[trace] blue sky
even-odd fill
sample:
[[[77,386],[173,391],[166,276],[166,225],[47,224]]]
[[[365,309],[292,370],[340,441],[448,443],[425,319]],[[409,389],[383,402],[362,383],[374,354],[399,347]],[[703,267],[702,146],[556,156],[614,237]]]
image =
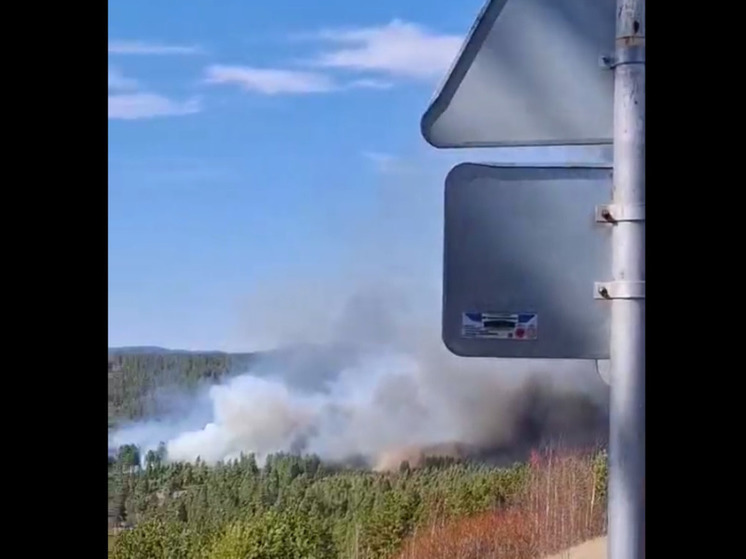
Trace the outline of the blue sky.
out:
[[[245,318],[261,295],[281,282],[290,292],[294,281],[315,282],[331,298],[343,275],[362,270],[366,261],[437,285],[440,218],[438,203],[446,171],[459,160],[485,160],[485,154],[449,153],[430,148],[420,136],[419,119],[451,63],[482,4],[481,0],[379,0],[371,3],[334,0],[252,2],[244,0],[169,2],[162,0],[109,0],[109,345],[153,345],[197,349],[250,349],[259,342],[245,328]]]

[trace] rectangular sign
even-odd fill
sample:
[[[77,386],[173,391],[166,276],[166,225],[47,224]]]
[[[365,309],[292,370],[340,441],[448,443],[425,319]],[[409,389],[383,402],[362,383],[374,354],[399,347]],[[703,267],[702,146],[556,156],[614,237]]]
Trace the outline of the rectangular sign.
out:
[[[609,203],[612,186],[611,165],[532,167],[467,163],[456,166],[447,176],[445,189],[443,341],[455,355],[467,357],[609,359],[610,304],[594,297],[594,283],[611,279],[611,224],[596,222],[596,207]]]
[[[581,145],[610,144],[613,132],[613,72],[601,64],[601,58],[614,54],[616,0],[490,0],[479,15],[443,85],[422,118],[421,129],[424,138],[436,148],[459,148],[546,145]]]

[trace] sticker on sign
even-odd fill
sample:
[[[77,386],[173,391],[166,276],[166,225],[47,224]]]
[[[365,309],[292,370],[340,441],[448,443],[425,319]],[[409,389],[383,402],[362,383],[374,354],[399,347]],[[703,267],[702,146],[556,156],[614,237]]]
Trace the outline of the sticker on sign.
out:
[[[462,337],[475,339],[498,339],[522,341],[536,340],[538,336],[538,313],[506,313],[484,312],[463,312],[462,317]]]

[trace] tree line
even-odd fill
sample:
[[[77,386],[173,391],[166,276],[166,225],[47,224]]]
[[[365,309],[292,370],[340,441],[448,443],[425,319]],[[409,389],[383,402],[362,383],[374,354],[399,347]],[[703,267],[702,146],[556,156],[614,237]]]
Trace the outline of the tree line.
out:
[[[204,384],[213,384],[234,373],[248,371],[259,354],[247,353],[188,353],[168,352],[164,353],[110,353],[108,361],[108,385],[109,425],[113,426],[122,421],[136,420],[155,415],[166,410],[160,409],[158,399],[159,390],[167,388],[189,393]]]
[[[110,553],[111,559],[335,559],[339,558],[380,559],[392,557],[406,539],[419,529],[486,511],[504,508],[522,497],[531,478],[531,466],[526,464],[500,469],[483,464],[445,459],[432,459],[419,469],[412,469],[404,461],[397,472],[380,473],[327,465],[318,456],[270,455],[261,467],[253,454],[211,467],[204,463],[167,463],[162,450],[151,452],[142,460],[136,447],[124,447],[109,465],[110,519],[129,527],[116,537]],[[597,454],[588,463],[587,473],[596,488],[598,504],[605,496],[605,455]]]

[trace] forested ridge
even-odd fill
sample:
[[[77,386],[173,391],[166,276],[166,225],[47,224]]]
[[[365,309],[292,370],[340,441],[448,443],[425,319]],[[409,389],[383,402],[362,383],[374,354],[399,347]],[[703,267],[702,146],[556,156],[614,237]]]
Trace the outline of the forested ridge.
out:
[[[147,350],[143,348],[123,349],[114,348],[109,350],[108,367],[109,426],[120,422],[141,419],[159,412],[157,399],[158,389],[165,388],[173,388],[186,392],[193,391],[202,384],[217,382],[229,374],[243,372],[249,369],[258,355],[253,353],[191,352],[170,351],[154,348]]]

